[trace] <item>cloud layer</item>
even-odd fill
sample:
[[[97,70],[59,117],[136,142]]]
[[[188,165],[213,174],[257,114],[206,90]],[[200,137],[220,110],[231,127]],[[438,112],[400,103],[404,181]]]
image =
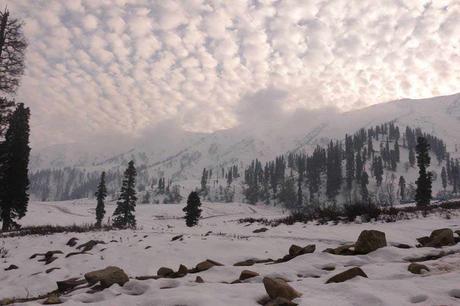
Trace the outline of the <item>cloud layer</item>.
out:
[[[336,107],[345,110],[403,97],[415,98],[460,92],[460,3],[456,0],[425,1],[421,0],[372,0],[212,1],[190,0],[176,1],[120,0],[57,1],[49,0],[14,0],[7,3],[12,14],[25,20],[25,32],[28,39],[27,68],[18,97],[32,107],[32,133],[35,144],[43,144],[86,140],[95,133],[120,133],[136,135],[146,128],[165,120],[173,120],[189,130],[210,131],[234,126],[264,106],[285,110],[304,108]],[[246,103],[250,96],[257,107],[241,107],[240,103]],[[274,99],[283,98],[281,107],[272,105]],[[267,92],[276,94],[274,98],[267,96]]]

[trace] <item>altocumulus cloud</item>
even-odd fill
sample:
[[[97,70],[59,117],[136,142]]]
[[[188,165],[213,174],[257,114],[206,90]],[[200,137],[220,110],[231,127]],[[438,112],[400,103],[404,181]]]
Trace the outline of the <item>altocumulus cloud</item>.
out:
[[[67,141],[84,141],[95,132],[136,135],[146,128],[165,120],[173,120],[188,130],[209,131],[235,126],[241,118],[251,118],[240,111],[255,112],[254,108],[239,106],[251,96],[263,100],[254,102],[261,109],[267,100],[267,107],[284,110],[336,107],[343,110],[403,97],[413,98],[452,93],[460,90],[460,2],[456,0],[380,0],[219,1],[75,0],[68,1],[38,0],[2,1],[2,8],[6,3],[14,15],[26,21],[25,31],[29,42],[26,74],[17,98],[31,106],[33,114],[33,141],[42,144]],[[283,105],[275,106],[272,97],[266,97],[273,90]]]

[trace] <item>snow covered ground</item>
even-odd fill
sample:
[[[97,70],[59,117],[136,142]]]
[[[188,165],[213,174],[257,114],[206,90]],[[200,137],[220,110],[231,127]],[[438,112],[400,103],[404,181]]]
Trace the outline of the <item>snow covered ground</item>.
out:
[[[388,223],[346,224],[333,225],[297,224],[291,226],[281,225],[255,235],[254,230],[263,227],[257,224],[240,224],[235,221],[244,217],[261,217],[272,218],[282,216],[285,212],[276,208],[235,203],[229,204],[203,203],[203,218],[195,228],[187,228],[183,219],[182,205],[138,205],[136,215],[139,229],[103,232],[57,234],[46,236],[31,236],[0,239],[0,246],[9,250],[8,257],[0,260],[0,298],[36,296],[56,289],[56,281],[77,277],[82,277],[84,273],[112,265],[122,268],[132,279],[122,287],[116,285],[97,293],[87,293],[87,289],[81,289],[61,297],[65,305],[105,305],[109,306],[140,305],[176,306],[257,305],[257,301],[266,294],[262,281],[263,276],[280,276],[292,282],[288,283],[304,295],[294,301],[301,305],[460,305],[460,282],[460,254],[456,253],[436,260],[422,262],[432,270],[422,275],[411,274],[407,269],[408,263],[406,259],[441,252],[433,248],[416,248],[402,249],[391,246],[379,249],[367,255],[341,256],[323,253],[324,249],[355,241],[363,229],[376,229],[385,232],[388,244],[403,243],[415,246],[416,238],[428,235],[435,229],[448,227],[454,230],[460,229],[460,215],[455,213],[448,219],[438,216]],[[89,223],[93,222],[95,203],[90,201],[36,203],[30,203],[29,214],[20,222],[25,225],[54,224],[63,225]],[[176,279],[136,280],[135,276],[154,275],[162,265],[176,270],[181,263],[190,268],[208,258],[224,264],[206,271]],[[234,267],[234,263],[251,258],[269,258],[276,259],[285,256],[293,243],[301,246],[316,244],[316,252],[296,257],[287,263],[271,264],[256,264],[250,267]],[[343,283],[325,285],[326,279],[353,266],[360,266],[369,278],[358,277]],[[103,240],[107,244],[98,244],[88,253],[65,258],[65,254],[75,252],[75,247],[65,246],[70,237],[77,237],[81,244],[91,239]],[[28,257],[35,253],[43,253],[50,250],[61,250],[64,254],[57,254],[58,259],[48,265]],[[246,268],[261,275],[239,284],[231,284]],[[442,249],[460,252],[460,244]],[[171,237],[184,233],[184,240],[171,241]],[[4,271],[11,263],[19,266],[16,270]],[[41,305],[41,300],[17,305]],[[203,277],[205,283],[195,283],[196,275]],[[107,216],[111,215],[114,205],[107,205]],[[321,268],[335,266],[335,271],[328,271]],[[44,272],[53,267],[61,268],[48,273]]]

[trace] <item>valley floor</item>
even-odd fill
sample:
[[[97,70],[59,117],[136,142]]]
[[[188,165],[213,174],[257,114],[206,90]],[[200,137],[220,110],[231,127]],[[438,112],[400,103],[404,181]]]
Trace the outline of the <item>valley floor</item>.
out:
[[[444,251],[452,250],[455,254],[422,263],[430,267],[430,272],[420,275],[412,274],[407,270],[409,258],[439,253],[439,248],[417,248],[401,249],[390,245],[401,242],[415,247],[416,238],[429,235],[432,230],[445,227],[460,230],[460,215],[455,212],[448,219],[439,215],[390,223],[319,225],[312,223],[273,227],[262,233],[252,233],[263,226],[256,224],[238,224],[237,219],[247,217],[275,218],[285,214],[281,209],[235,203],[227,204],[203,203],[203,217],[197,227],[187,228],[183,219],[182,205],[138,205],[136,214],[139,230],[57,234],[45,236],[28,236],[1,239],[0,245],[9,251],[7,257],[0,259],[0,300],[5,298],[37,296],[56,289],[56,281],[82,276],[87,272],[113,265],[122,268],[132,279],[122,287],[115,285],[98,293],[87,293],[88,289],[81,289],[61,297],[65,305],[105,305],[109,306],[142,305],[172,306],[176,305],[199,306],[238,305],[245,306],[258,305],[257,301],[266,295],[262,280],[263,276],[279,276],[290,281],[290,285],[304,295],[294,301],[300,305],[460,305],[460,253],[460,244],[443,248]],[[28,215],[20,222],[24,225],[55,224],[64,225],[90,223],[94,221],[94,202],[77,201],[48,203],[36,202],[30,204]],[[354,242],[363,229],[375,229],[385,232],[389,246],[366,255],[340,256],[321,252],[327,248],[333,248],[347,242]],[[136,280],[137,276],[154,275],[161,266],[176,270],[181,263],[189,268],[206,259],[211,259],[224,264],[206,271],[176,279]],[[293,243],[302,246],[316,244],[316,252],[296,257],[288,262],[268,265],[261,263],[248,267],[232,266],[237,262],[251,258],[276,259],[285,256]],[[351,266],[360,266],[369,278],[357,277],[344,283],[325,284],[326,280]],[[79,244],[92,239],[103,240],[107,244],[99,244],[87,253],[66,258],[65,254],[77,251],[65,243],[72,237],[77,237]],[[56,260],[48,265],[28,257],[35,253],[44,253],[50,250],[60,250]],[[245,268],[261,274],[239,284],[231,284]],[[183,240],[170,241],[173,236],[184,234]],[[19,266],[17,270],[3,271],[12,264]],[[19,305],[42,305],[40,300]],[[114,205],[107,205],[107,216],[111,215]],[[197,274],[204,279],[204,283],[195,283]],[[326,271],[324,267],[335,267],[334,271]],[[46,269],[60,268],[47,273]]]

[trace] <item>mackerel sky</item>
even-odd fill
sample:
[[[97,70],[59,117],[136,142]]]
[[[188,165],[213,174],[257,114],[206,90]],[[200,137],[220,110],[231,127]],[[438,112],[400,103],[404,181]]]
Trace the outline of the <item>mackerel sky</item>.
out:
[[[86,141],[96,134],[120,134],[135,136],[165,120],[189,130],[206,132],[236,126],[243,117],[239,115],[245,109],[255,110],[241,105],[250,97],[267,97],[262,92],[277,92],[282,109],[290,111],[300,108],[336,107],[342,111],[404,97],[419,98],[460,92],[460,0],[383,0],[217,1],[186,0],[181,1],[113,0],[22,0],[0,1],[3,7],[7,4],[12,15],[25,20],[25,34],[29,43],[26,60],[27,70],[16,98],[32,108],[32,140],[38,145],[76,141]]]

